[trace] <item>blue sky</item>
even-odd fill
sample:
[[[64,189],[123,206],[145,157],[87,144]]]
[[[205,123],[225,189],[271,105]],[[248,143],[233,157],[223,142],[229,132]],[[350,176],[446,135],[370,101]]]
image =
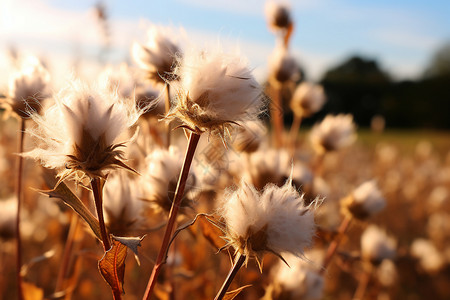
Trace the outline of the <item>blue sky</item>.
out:
[[[310,78],[319,79],[325,70],[353,54],[361,54],[378,60],[384,69],[399,79],[418,77],[434,51],[446,40],[450,40],[450,0],[420,1],[389,1],[385,0],[371,1],[341,0],[292,0],[291,4],[296,26],[291,45],[291,50],[305,68]],[[267,69],[267,59],[274,46],[274,37],[268,30],[264,15],[264,0],[141,0],[133,1],[111,0],[106,2],[111,20],[113,39],[113,50],[110,56],[111,62],[117,62],[128,57],[130,44],[134,41],[145,41],[146,29],[150,23],[178,28],[183,27],[190,42],[202,46],[219,42],[226,47],[238,47],[243,55],[247,56],[256,73],[262,79]],[[76,50],[80,52],[80,59],[88,70],[93,67],[100,44],[99,32],[92,9],[94,1],[83,0],[73,1],[49,0],[1,0],[0,5],[0,52],[4,52],[6,45],[15,45],[20,51],[47,57],[54,68],[70,70]],[[6,62],[0,58],[0,66]]]

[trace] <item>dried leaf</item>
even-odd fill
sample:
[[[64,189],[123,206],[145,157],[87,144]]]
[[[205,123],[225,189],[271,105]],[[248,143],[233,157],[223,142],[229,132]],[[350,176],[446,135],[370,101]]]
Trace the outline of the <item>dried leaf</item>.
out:
[[[44,290],[31,283],[25,282],[26,281],[22,282],[22,290],[23,292],[24,300],[40,300],[44,299]]]
[[[58,198],[62,200],[66,204],[70,207],[82,218],[86,221],[98,239],[101,240],[100,228],[98,220],[96,219],[83,203],[62,181],[52,190],[44,191],[40,190],[38,191],[52,198]]]
[[[112,238],[120,242],[131,250],[132,250],[135,256],[138,265],[140,265],[140,261],[138,255],[138,247],[141,246],[141,242],[145,237],[147,235],[145,235],[141,237],[118,237],[113,235]]]
[[[220,249],[226,244],[222,237],[223,233],[221,229],[216,225],[217,223],[213,217],[201,215],[198,220],[199,224],[199,226],[204,236],[215,248]]]
[[[243,286],[235,290],[227,292],[223,298],[223,300],[231,300],[233,299],[244,289],[251,286],[252,285],[245,285],[247,286]]]
[[[111,287],[113,291],[119,291],[120,293],[124,293],[123,287],[125,268],[125,261],[127,253],[127,246],[116,240],[113,240],[113,244],[110,250],[107,251],[99,262],[98,265],[100,272],[104,278]]]

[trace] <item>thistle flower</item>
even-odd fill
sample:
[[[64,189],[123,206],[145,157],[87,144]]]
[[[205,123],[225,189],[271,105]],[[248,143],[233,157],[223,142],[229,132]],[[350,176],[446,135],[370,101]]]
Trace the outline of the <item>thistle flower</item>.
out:
[[[296,61],[294,57],[290,55],[289,51],[283,46],[278,45],[272,54],[269,59],[269,68],[270,72],[269,76],[271,81],[271,83],[279,85],[290,80],[295,81],[300,79],[300,73],[299,68]]]
[[[319,267],[323,258],[323,252],[316,250],[308,252],[306,255],[311,261],[300,259],[292,255],[286,255],[287,265],[281,262],[276,265],[271,273],[272,282],[266,290],[266,294],[263,299],[277,300],[286,299],[303,299],[308,300],[321,299],[322,297],[324,285],[324,280],[323,276],[319,274]]]
[[[145,229],[147,219],[144,215],[145,207],[144,202],[140,200],[141,194],[141,187],[135,177],[131,178],[126,174],[121,172],[117,175],[108,176],[108,184],[105,185],[105,190],[104,209],[106,213],[105,218],[105,222],[108,226],[109,232],[117,236],[127,236],[137,231]]]
[[[4,103],[0,103],[4,107],[9,111],[13,112],[21,118],[28,118],[31,111],[39,112],[41,106],[40,102],[49,96],[48,88],[50,79],[50,76],[48,72],[36,57],[28,57],[23,61],[21,69],[12,75],[10,79],[8,96],[4,99]]]
[[[396,241],[394,238],[390,237],[381,229],[374,225],[370,225],[363,233],[361,237],[361,249],[363,258],[369,261],[373,264],[377,265],[381,263],[384,259],[393,259],[396,254]]]
[[[135,42],[132,46],[132,57],[139,66],[147,72],[148,79],[157,84],[165,84],[166,82],[178,78],[172,74],[175,64],[176,56],[181,55],[179,47],[170,39],[167,37],[171,36],[168,31],[152,25],[148,31],[148,40],[147,44],[143,45]]]
[[[336,116],[329,115],[319,124],[317,124],[312,128],[310,136],[311,141],[315,149],[320,153],[338,150],[353,143],[356,138],[355,133],[355,126],[352,115],[345,115],[341,114]]]
[[[295,115],[301,118],[305,117],[309,117],[320,110],[323,106],[326,100],[326,97],[322,86],[306,82],[301,82],[298,86],[295,91],[290,102],[290,106],[292,110]]]
[[[365,182],[355,189],[350,196],[346,197],[341,203],[342,208],[345,214],[350,214],[351,216],[361,220],[367,219],[380,211],[386,206],[386,202],[384,198],[379,189],[375,180]]]
[[[91,178],[100,177],[105,178],[109,171],[120,167],[131,170],[124,162],[123,151],[119,149],[125,146],[126,138],[120,136],[126,134],[129,128],[135,123],[142,112],[132,104],[119,98],[117,93],[112,93],[105,88],[90,87],[78,81],[73,81],[69,86],[61,91],[55,98],[55,104],[47,110],[43,116],[32,114],[32,118],[38,126],[27,131],[38,139],[41,143],[33,150],[23,155],[39,160],[45,167],[59,170],[58,176],[61,181],[70,176],[75,176],[78,180],[86,176]],[[120,137],[125,140],[118,141]]]
[[[263,124],[259,121],[247,121],[242,126],[237,128],[238,133],[236,135],[232,143],[234,149],[239,152],[251,153],[257,151],[257,150],[262,142],[263,138],[265,134],[266,130]]]
[[[168,150],[164,149],[157,149],[147,156],[145,160],[146,168],[142,171],[142,175],[140,178],[143,189],[143,200],[152,202],[158,210],[162,210],[166,212],[170,211],[183,161],[183,157],[176,147],[171,146]],[[190,172],[186,186],[185,193],[183,201],[191,197],[192,188],[194,187],[196,179],[193,172]]]
[[[293,21],[291,15],[291,10],[287,2],[284,3],[280,1],[275,1],[267,1],[265,5],[265,14],[270,28],[276,31],[278,30],[287,29],[292,25]]]
[[[186,54],[175,72],[181,79],[179,84],[175,85],[176,91],[176,102],[168,116],[169,119],[176,117],[182,121],[185,125],[198,133],[207,132],[217,134],[224,138],[229,126],[234,123],[249,120],[254,120],[260,112],[263,104],[260,89],[258,84],[242,59],[232,56],[227,56],[221,53],[203,52],[199,53],[191,52]]]
[[[246,256],[246,262],[251,257],[255,257],[259,263],[264,252],[271,252],[281,257],[282,253],[290,253],[299,257],[303,257],[305,248],[310,246],[312,242],[312,237],[315,231],[314,214],[315,203],[308,206],[304,205],[303,197],[292,186],[289,180],[281,188],[274,185],[267,185],[263,191],[259,192],[252,186],[242,180],[241,187],[228,196],[219,212],[226,224],[225,235],[227,246],[231,246],[238,252]]]

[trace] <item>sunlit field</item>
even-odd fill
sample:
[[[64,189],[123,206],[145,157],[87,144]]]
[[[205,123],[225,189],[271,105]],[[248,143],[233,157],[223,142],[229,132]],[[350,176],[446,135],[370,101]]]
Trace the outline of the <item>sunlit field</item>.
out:
[[[146,41],[136,41],[130,45],[130,59],[113,66],[99,61],[101,68],[87,78],[74,71],[63,84],[46,66],[55,63],[50,56],[45,62],[34,56],[9,55],[8,81],[0,85],[0,299],[40,300],[45,299],[215,299],[308,300],[345,299],[450,299],[450,133],[446,130],[411,128],[396,129],[391,125],[395,117],[396,98],[411,91],[393,83],[379,70],[364,77],[361,70],[355,73],[359,86],[349,84],[347,72],[330,71],[322,82],[314,82],[305,77],[291,50],[291,39],[295,24],[289,6],[271,1],[265,7],[268,28],[274,36],[275,46],[267,64],[268,71],[263,82],[257,80],[246,57],[220,48],[183,47],[173,32],[173,28],[150,25]],[[95,9],[100,23],[108,36],[105,8],[100,5]],[[346,111],[342,94],[358,100],[352,110]],[[353,58],[346,66],[361,64],[373,64]],[[435,124],[446,124],[440,113]]]

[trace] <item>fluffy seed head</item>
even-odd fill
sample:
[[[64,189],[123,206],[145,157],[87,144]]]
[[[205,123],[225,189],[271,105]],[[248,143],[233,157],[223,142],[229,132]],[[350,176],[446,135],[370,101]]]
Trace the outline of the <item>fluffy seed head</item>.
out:
[[[143,188],[143,199],[152,203],[157,210],[169,212],[171,207],[183,161],[183,157],[176,147],[170,147],[168,150],[164,149],[156,149],[145,158],[146,167],[142,172],[141,181],[141,185]],[[185,190],[185,194],[182,205],[185,205],[185,199],[190,198],[190,193],[192,190],[196,180],[193,172],[190,172]]]
[[[396,254],[396,241],[394,238],[390,237],[381,229],[374,225],[370,225],[364,232],[361,237],[361,249],[363,258],[367,260],[376,265],[380,264],[384,259],[393,259]]]
[[[104,190],[105,196],[104,203],[105,217],[105,221],[109,229],[109,232],[117,236],[129,236],[136,233],[138,231],[146,228],[146,219],[144,215],[145,208],[143,201],[139,199],[141,194],[140,187],[135,177],[131,178],[126,173],[118,173],[118,175],[109,176]]]
[[[338,150],[353,143],[356,138],[355,131],[355,125],[353,122],[353,118],[351,114],[345,115],[341,114],[336,116],[328,115],[321,123],[317,124],[312,128],[310,138],[315,150],[321,153]]]
[[[349,214],[353,217],[362,220],[366,219],[381,211],[386,205],[386,201],[380,191],[375,180],[365,182],[355,189],[352,194],[343,200],[341,204],[344,213]]]
[[[181,55],[180,50],[176,43],[169,38],[170,35],[168,30],[156,26],[152,26],[148,31],[148,40],[146,44],[142,45],[138,43],[134,43],[131,50],[133,58],[138,65],[147,72],[148,79],[156,83],[163,83],[177,78],[173,76],[172,72],[175,65],[175,57]]]
[[[279,85],[290,80],[294,81],[300,79],[300,75],[299,68],[296,61],[294,57],[290,55],[287,48],[281,45],[278,45],[272,54],[269,59],[269,68],[270,72],[269,77],[272,84]]]
[[[312,241],[312,237],[315,231],[314,214],[314,205],[305,206],[302,196],[292,186],[290,181],[280,188],[274,185],[267,185],[263,192],[258,192],[255,188],[242,180],[241,187],[229,195],[219,213],[223,218],[226,224],[225,237],[229,245],[248,258],[255,257],[259,263],[264,252],[269,251],[279,256],[283,253],[291,253],[299,257],[303,256],[305,247],[309,247]]]
[[[73,175],[78,178],[86,176],[91,177],[105,177],[110,170],[120,167],[130,169],[123,161],[123,151],[119,148],[125,146],[124,142],[129,138],[123,136],[127,134],[129,129],[137,120],[141,113],[133,104],[118,97],[117,93],[112,93],[103,85],[91,87],[78,81],[73,81],[69,86],[61,91],[55,98],[55,104],[47,110],[43,116],[32,114],[31,116],[38,126],[27,131],[41,141],[34,150],[23,155],[39,160],[45,167],[59,170],[60,180]],[[121,136],[124,140],[118,141]]]
[[[256,119],[257,115],[261,112],[263,103],[259,86],[243,60],[238,57],[226,55],[222,53],[198,52],[189,52],[184,56],[177,69],[175,74],[181,78],[179,84],[174,85],[177,92],[176,103],[168,117],[170,118],[177,117],[187,126],[198,132],[216,133],[223,137],[232,123]]]
[[[29,117],[29,112],[35,111],[37,112],[40,110],[41,106],[40,102],[49,96],[48,85],[49,87],[50,76],[48,72],[36,57],[28,57],[23,62],[20,70],[19,70],[10,77],[8,96],[2,104],[7,110],[12,111],[20,117],[25,118]]]
[[[264,299],[297,299],[314,300],[321,299],[323,294],[324,282],[323,276],[319,274],[319,268],[323,259],[323,252],[316,250],[314,251],[310,251],[305,255],[310,261],[298,258],[292,255],[287,255],[284,257],[289,265],[280,262],[276,265],[271,273],[273,279],[271,284],[266,290],[266,295]]]
[[[412,256],[416,257],[419,261],[420,266],[427,272],[432,273],[439,272],[446,264],[444,256],[441,253],[434,245],[431,241],[424,239],[420,238],[415,240],[412,244],[410,249]]]
[[[261,143],[266,132],[264,125],[259,121],[248,121],[243,124],[239,127],[237,129],[238,132],[232,142],[232,145],[235,150],[239,152],[251,153],[257,151]]]
[[[320,110],[323,106],[326,100],[326,99],[323,87],[320,85],[313,84],[308,82],[303,82],[299,84],[294,93],[291,100],[290,106],[295,115],[301,118],[305,117],[309,117]]]
[[[265,7],[265,12],[266,18],[270,28],[274,30],[287,29],[292,23],[291,10],[289,6],[286,2],[276,1],[271,0],[266,2]]]

